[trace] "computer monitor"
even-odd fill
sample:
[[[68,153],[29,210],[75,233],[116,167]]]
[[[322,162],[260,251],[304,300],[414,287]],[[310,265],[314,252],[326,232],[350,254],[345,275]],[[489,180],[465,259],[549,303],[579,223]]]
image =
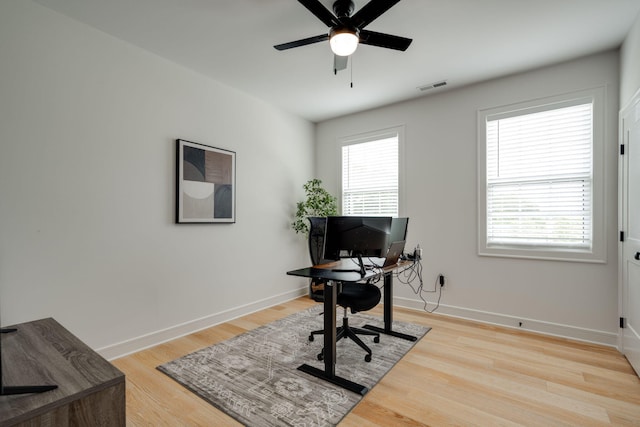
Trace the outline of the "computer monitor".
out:
[[[406,241],[408,226],[409,218],[405,217],[400,218],[392,218],[391,227],[389,238],[387,243],[387,247],[389,247],[395,242]]]
[[[336,216],[327,217],[324,244],[324,258],[336,260],[345,257],[358,258],[360,266],[360,272],[363,277],[365,273],[362,257],[383,257],[388,247],[388,240],[390,236],[392,217]]]

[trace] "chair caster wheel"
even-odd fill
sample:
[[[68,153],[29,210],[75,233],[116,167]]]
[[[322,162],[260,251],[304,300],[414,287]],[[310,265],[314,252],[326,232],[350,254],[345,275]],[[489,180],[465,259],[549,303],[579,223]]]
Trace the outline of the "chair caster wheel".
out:
[[[322,361],[324,358],[323,352],[322,352],[317,355],[317,359],[320,361]]]
[[[314,336],[312,335],[311,334],[308,338],[308,339],[310,342],[314,341]]]
[[[380,338],[381,337],[377,336],[375,337],[374,337],[373,341],[375,342],[373,343],[378,343],[380,342]]]
[[[367,362],[370,362],[372,359],[371,355],[367,354],[364,359],[366,363]]]

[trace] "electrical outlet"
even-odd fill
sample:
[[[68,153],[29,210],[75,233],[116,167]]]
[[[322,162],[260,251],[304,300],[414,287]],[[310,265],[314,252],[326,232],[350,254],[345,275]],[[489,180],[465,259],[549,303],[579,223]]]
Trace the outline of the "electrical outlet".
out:
[[[444,275],[440,274],[438,278],[440,286],[443,287],[444,287],[445,283],[445,279]]]

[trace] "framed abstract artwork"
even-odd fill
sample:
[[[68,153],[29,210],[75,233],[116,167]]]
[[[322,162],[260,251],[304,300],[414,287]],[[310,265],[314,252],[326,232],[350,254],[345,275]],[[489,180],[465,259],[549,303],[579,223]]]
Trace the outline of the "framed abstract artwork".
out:
[[[184,140],[177,139],[176,196],[176,223],[235,223],[235,173],[236,153],[234,152]]]

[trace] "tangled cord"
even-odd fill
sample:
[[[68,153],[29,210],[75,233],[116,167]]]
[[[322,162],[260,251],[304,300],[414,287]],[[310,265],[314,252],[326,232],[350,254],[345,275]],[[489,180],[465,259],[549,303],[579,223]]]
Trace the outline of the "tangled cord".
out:
[[[414,262],[409,266],[401,271],[394,273],[394,275],[399,282],[408,285],[413,291],[424,303],[423,310],[429,313],[435,312],[439,307],[442,294],[442,287],[438,285],[439,279],[436,277],[433,290],[428,290],[424,289],[424,284],[422,276],[422,265],[421,260],[414,260]],[[426,308],[430,304],[425,297],[425,293],[429,294],[438,293],[438,296],[436,304],[434,308],[430,310]],[[413,284],[414,280],[419,280],[419,285],[415,288]]]

